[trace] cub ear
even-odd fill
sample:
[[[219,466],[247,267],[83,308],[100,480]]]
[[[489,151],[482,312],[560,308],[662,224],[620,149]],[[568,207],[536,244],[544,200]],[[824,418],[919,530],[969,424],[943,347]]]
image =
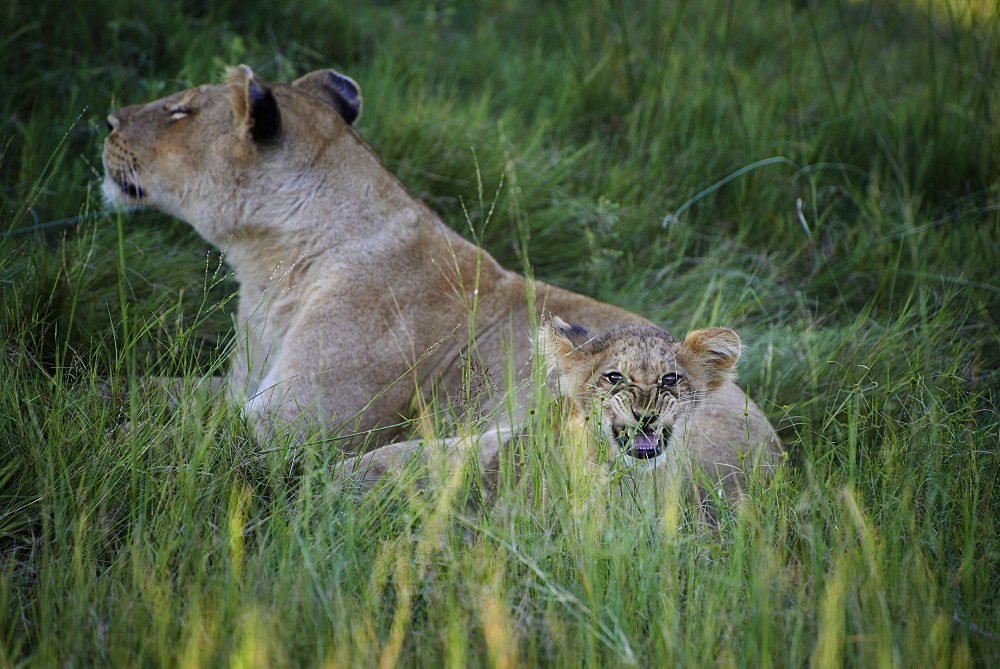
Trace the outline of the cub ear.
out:
[[[566,345],[576,349],[593,340],[593,336],[584,328],[580,325],[568,323],[554,314],[549,322],[549,328],[553,337]]]
[[[538,335],[548,371],[555,372],[564,391],[571,391],[585,382],[591,372],[595,357],[589,346],[594,340],[593,336],[581,326],[567,323],[557,316],[553,315],[550,321],[538,327]]]
[[[246,64],[227,69],[227,81],[231,89],[231,102],[236,117],[243,125],[249,135],[256,141],[263,141],[273,138],[280,131],[280,114],[277,103],[271,91],[254,73]]]
[[[541,339],[544,345],[544,351],[550,368],[556,368],[564,365],[564,361],[577,361],[581,356],[579,349],[592,340],[593,338],[588,331],[579,325],[567,323],[557,316],[553,315],[550,321],[540,327]]]
[[[307,74],[293,82],[292,86],[301,89],[314,95],[333,107],[348,124],[353,124],[361,114],[362,100],[360,88],[354,80],[331,69],[317,71]]]
[[[741,339],[735,331],[727,328],[707,328],[688,333],[678,350],[678,356],[683,364],[702,379],[708,391],[716,389],[732,376],[732,372],[741,354],[742,348]]]

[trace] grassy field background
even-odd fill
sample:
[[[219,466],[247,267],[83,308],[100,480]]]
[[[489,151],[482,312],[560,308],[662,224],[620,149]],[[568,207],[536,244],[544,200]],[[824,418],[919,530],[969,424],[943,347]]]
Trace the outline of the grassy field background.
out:
[[[992,2],[723,1],[375,2],[361,8],[315,0],[157,3],[113,0],[91,3],[7,0],[0,13],[0,665],[406,665],[995,666],[1000,662],[1000,171],[1000,19]],[[331,451],[255,447],[239,417],[216,399],[173,408],[141,391],[142,375],[197,375],[224,368],[236,286],[218,255],[182,222],[151,212],[108,214],[100,201],[100,152],[108,111],[221,77],[224,66],[243,62],[273,81],[332,66],[358,80],[366,98],[358,129],[395,174],[451,224],[511,267],[643,314],[675,333],[716,324],[736,328],[748,344],[739,379],[780,428],[790,462],[774,481],[757,486],[746,510],[721,510],[714,531],[684,504],[637,511],[611,501],[580,506],[570,484],[494,515],[466,518],[452,496],[391,491],[352,500],[330,485]],[[535,463],[557,477],[564,464],[550,434],[541,429]]]

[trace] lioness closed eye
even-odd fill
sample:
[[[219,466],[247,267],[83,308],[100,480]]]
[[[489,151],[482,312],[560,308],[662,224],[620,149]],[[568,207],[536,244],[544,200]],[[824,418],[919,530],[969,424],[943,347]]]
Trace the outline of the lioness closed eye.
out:
[[[768,463],[777,451],[759,443],[743,454],[732,448],[708,447],[696,440],[691,448],[692,436],[706,428],[705,422],[713,418],[702,410],[713,406],[718,389],[732,377],[733,370],[743,346],[737,333],[724,327],[692,331],[681,341],[659,328],[643,324],[628,324],[596,336],[555,316],[540,331],[546,363],[556,379],[559,394],[569,399],[568,423],[571,433],[585,441],[608,444],[610,457],[623,461],[624,467],[647,472],[660,467],[678,468],[686,459],[732,489],[742,475],[741,456],[751,455],[751,461]],[[729,434],[730,441],[739,435]]]

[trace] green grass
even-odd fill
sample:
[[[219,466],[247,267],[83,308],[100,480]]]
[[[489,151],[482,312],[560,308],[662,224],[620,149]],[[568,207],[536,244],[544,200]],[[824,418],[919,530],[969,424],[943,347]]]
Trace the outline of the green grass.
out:
[[[489,665],[990,666],[1000,663],[1000,120],[1000,18],[989,2],[624,2],[378,3],[364,9],[319,2],[57,3],[10,1],[0,9],[0,592],[0,665]],[[637,510],[574,479],[541,411],[527,467],[551,480],[543,496],[511,492],[502,511],[468,518],[460,490],[418,494],[392,487],[357,500],[332,483],[330,449],[259,448],[234,410],[203,393],[177,411],[142,390],[142,376],[207,374],[225,365],[236,287],[216,254],[183,223],[153,212],[104,214],[99,195],[104,118],[111,109],[221,77],[223,66],[240,62],[281,81],[329,65],[359,80],[366,99],[358,128],[396,175],[462,233],[477,238],[506,265],[646,315],[673,332],[719,324],[736,328],[748,344],[739,379],[773,419],[789,448],[789,465],[774,481],[757,484],[749,508],[719,511],[714,531],[685,503]]]

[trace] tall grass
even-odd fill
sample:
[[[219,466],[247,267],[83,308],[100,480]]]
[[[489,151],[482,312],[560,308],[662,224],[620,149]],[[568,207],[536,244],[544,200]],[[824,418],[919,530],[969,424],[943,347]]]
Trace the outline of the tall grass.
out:
[[[1000,22],[990,2],[701,2],[380,3],[361,9],[316,2],[139,4],[128,0],[75,6],[14,0],[0,8],[0,341],[0,664],[19,665],[578,665],[990,666],[1000,662],[1000,414],[1000,287],[997,63]],[[183,223],[152,212],[105,214],[98,196],[103,118],[109,110],[221,77],[222,66],[239,61],[276,80],[333,65],[362,83],[366,107],[358,127],[392,171],[454,226],[510,266],[642,313],[676,333],[713,324],[735,327],[748,345],[739,378],[782,431],[790,461],[774,480],[752,483],[752,505],[717,509],[714,527],[682,500],[636,509],[608,490],[589,488],[553,433],[545,395],[540,396],[523,467],[548,484],[526,491],[510,480],[501,507],[487,515],[467,509],[468,482],[419,493],[392,482],[359,499],[334,480],[335,451],[255,445],[236,411],[195,383],[225,366],[235,286],[220,258]],[[179,410],[143,386],[150,374],[191,379]]]

